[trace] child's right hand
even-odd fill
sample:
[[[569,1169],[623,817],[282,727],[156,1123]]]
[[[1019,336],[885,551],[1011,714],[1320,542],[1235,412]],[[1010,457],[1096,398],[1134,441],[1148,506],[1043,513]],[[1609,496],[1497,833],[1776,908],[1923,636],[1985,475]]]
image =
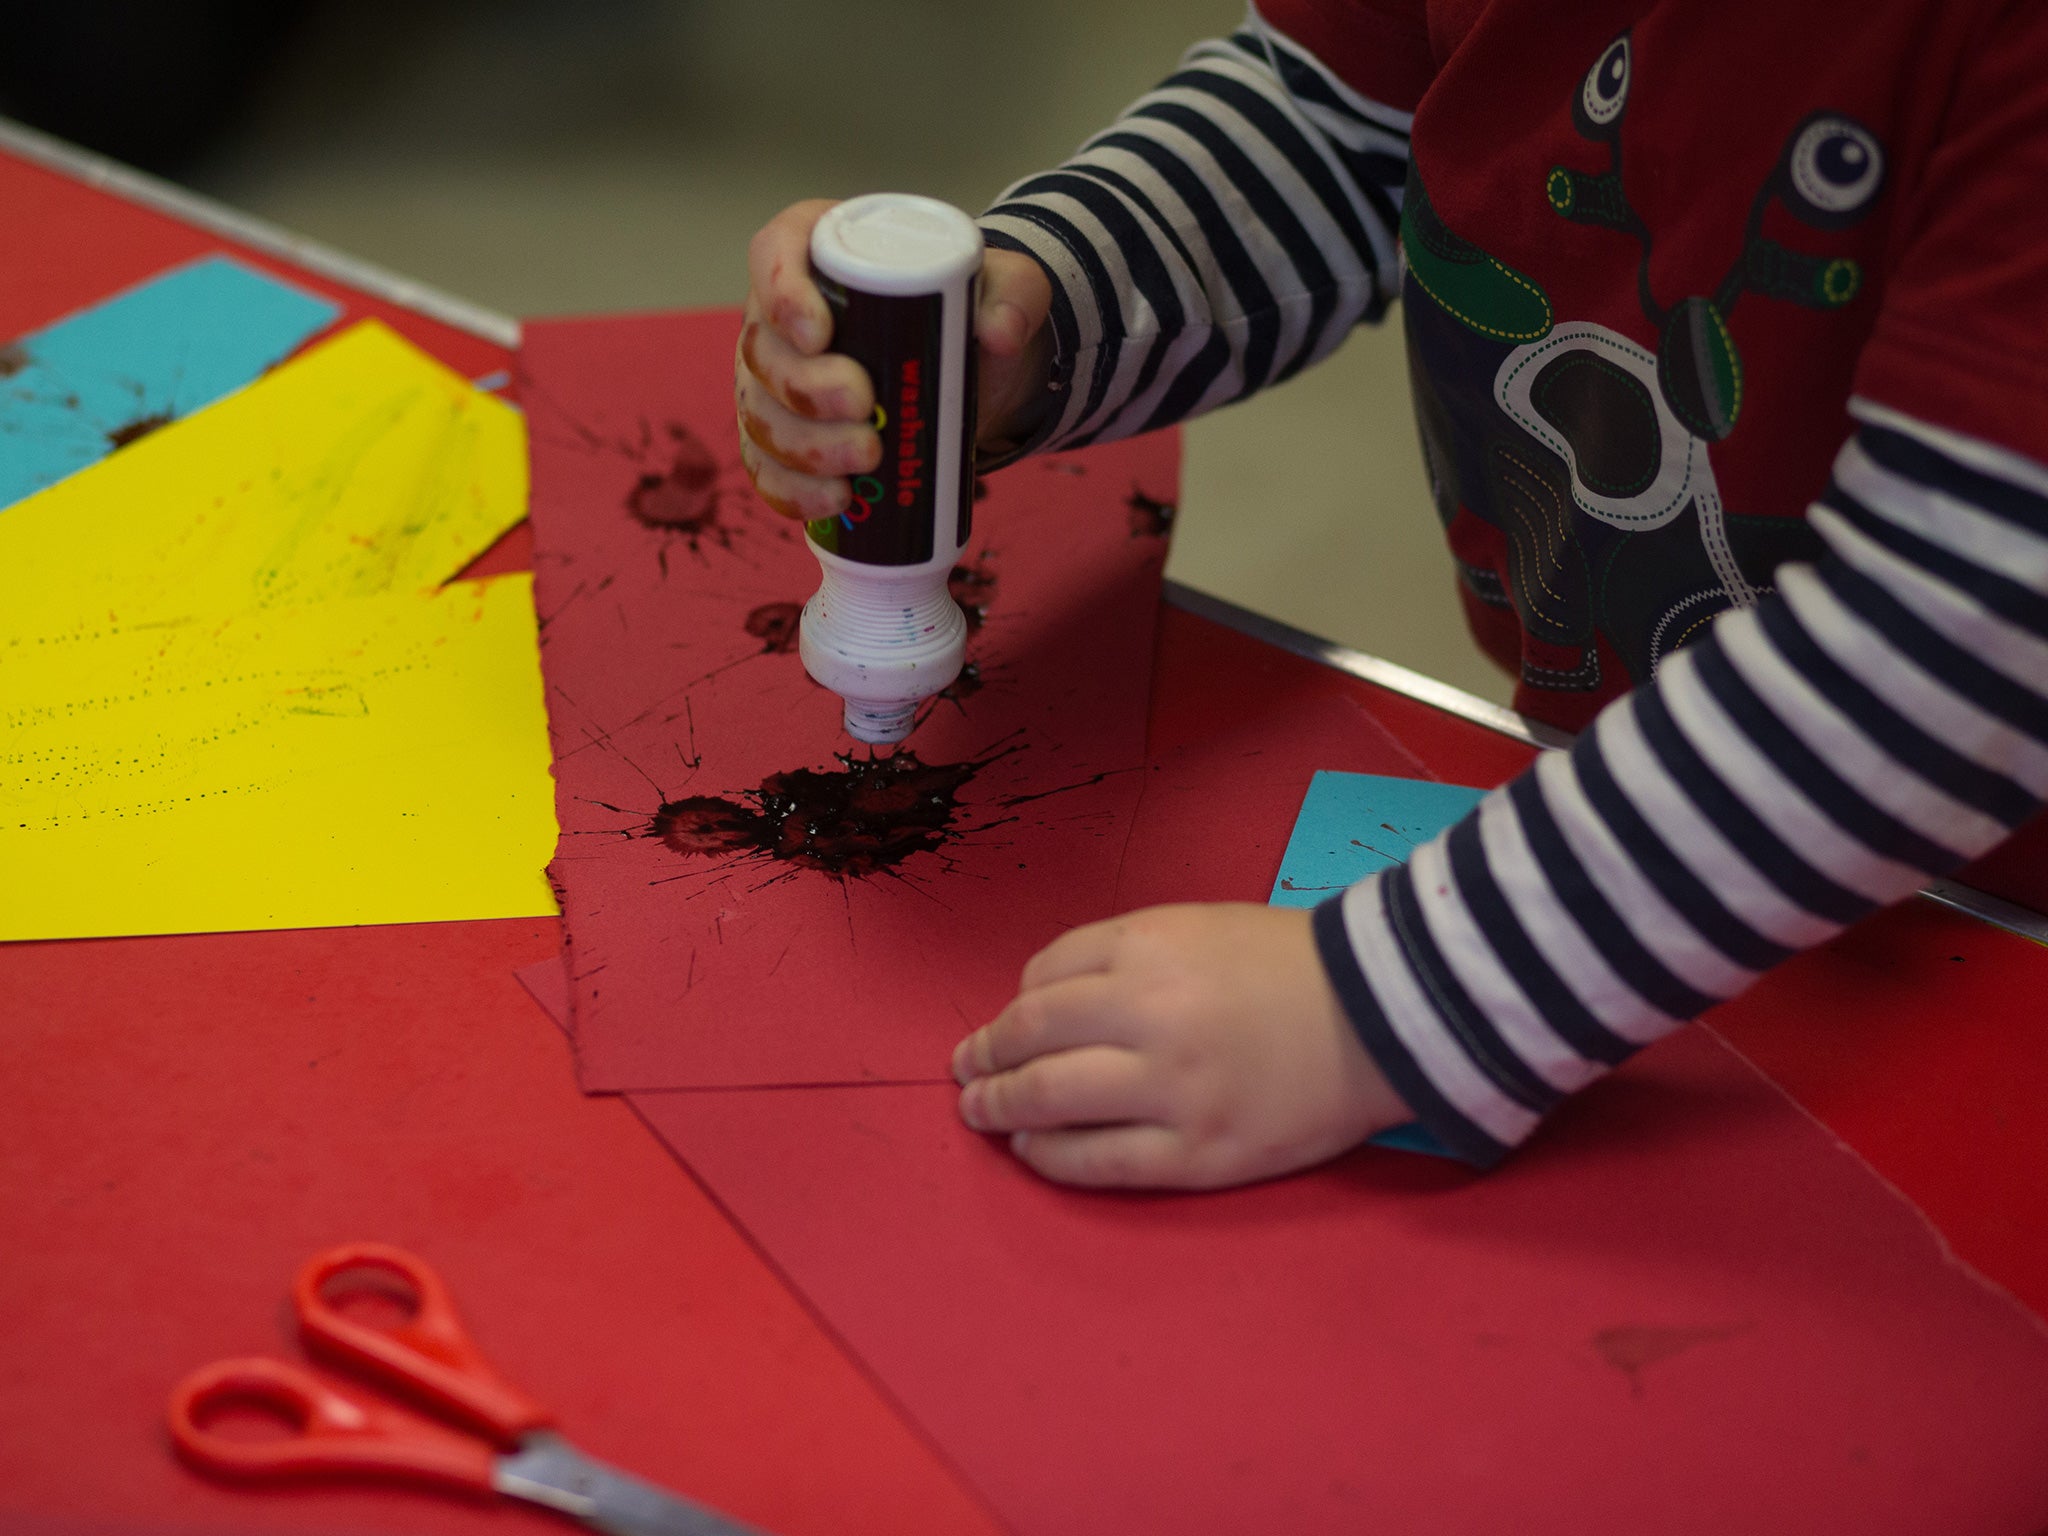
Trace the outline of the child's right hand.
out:
[[[809,245],[812,228],[833,203],[814,199],[783,210],[753,238],[749,248],[750,288],[736,361],[735,390],[743,462],[763,499],[784,516],[806,521],[834,516],[851,504],[850,476],[872,471],[881,461],[882,445],[872,423],[875,395],[864,368],[845,356],[828,352],[831,314],[810,276]],[[979,373],[978,444],[1003,444],[1018,436],[1047,387],[1051,371],[1050,282],[1036,262],[1017,253],[991,249],[986,254],[975,324]]]

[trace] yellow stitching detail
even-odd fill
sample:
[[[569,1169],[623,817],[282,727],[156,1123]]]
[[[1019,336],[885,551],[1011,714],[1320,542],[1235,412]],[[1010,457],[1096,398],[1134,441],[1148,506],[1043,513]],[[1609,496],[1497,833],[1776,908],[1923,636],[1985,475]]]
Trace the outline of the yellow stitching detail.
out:
[[[1740,354],[1736,348],[1731,335],[1717,305],[1706,306],[1714,321],[1728,355],[1733,360],[1734,386],[1734,400],[1729,419],[1731,423],[1739,418],[1743,391],[1743,367]]]
[[[1504,340],[1522,342],[1534,341],[1544,336],[1550,329],[1554,318],[1547,297],[1538,287],[1493,258],[1487,257],[1489,264],[1537,297],[1543,308],[1544,321],[1541,329],[1523,332],[1514,332],[1481,324],[1451,305],[1426,281],[1417,265],[1411,260],[1407,271],[1424,291],[1448,313],[1475,331]]]

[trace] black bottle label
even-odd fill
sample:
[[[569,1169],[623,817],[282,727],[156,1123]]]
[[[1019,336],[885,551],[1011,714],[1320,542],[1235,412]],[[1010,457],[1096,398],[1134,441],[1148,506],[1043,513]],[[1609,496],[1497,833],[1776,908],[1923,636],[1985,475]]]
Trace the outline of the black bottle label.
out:
[[[875,425],[883,444],[882,462],[873,473],[852,477],[853,501],[843,514],[807,524],[808,536],[821,548],[851,560],[878,565],[919,565],[933,558],[939,521],[938,487],[949,478],[958,489],[959,507],[949,508],[959,544],[965,542],[971,527],[972,467],[964,461],[951,477],[941,474],[937,459],[945,363],[942,346],[944,295],[886,296],[850,289],[815,269],[813,274],[834,316],[832,348],[863,364],[876,390]],[[974,416],[971,387],[967,392],[968,421]]]

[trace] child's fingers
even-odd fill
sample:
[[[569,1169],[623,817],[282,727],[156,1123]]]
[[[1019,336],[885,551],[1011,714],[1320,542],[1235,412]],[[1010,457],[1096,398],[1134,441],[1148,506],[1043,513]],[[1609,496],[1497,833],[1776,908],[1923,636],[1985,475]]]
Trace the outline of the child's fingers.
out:
[[[805,522],[837,516],[851,504],[851,486],[845,477],[819,477],[802,474],[767,456],[750,435],[743,432],[740,439],[740,458],[763,502],[783,517]]]
[[[833,204],[831,200],[813,200],[797,203],[779,213],[751,239],[748,255],[751,289],[766,320],[805,356],[823,352],[831,332],[830,312],[810,276],[809,245],[812,228]]]
[[[853,359],[837,352],[812,356],[801,353],[750,305],[739,341],[737,374],[740,383],[751,377],[795,416],[822,422],[869,422],[875,411],[874,389],[865,369]]]
[[[1013,1153],[1049,1180],[1082,1187],[1190,1187],[1195,1181],[1187,1148],[1179,1132],[1160,1125],[1126,1125],[1100,1128],[1018,1131],[1011,1140]]]
[[[1112,918],[1088,924],[1066,931],[1032,956],[1023,969],[1020,990],[1025,991],[1082,975],[1104,972],[1110,968],[1123,924],[1122,918]]]
[[[744,435],[769,458],[802,475],[827,478],[869,473],[881,462],[882,446],[878,433],[865,421],[820,422],[796,414],[772,396],[759,379],[742,369],[734,393],[739,422]]]
[[[1020,993],[995,1020],[964,1039],[953,1054],[953,1069],[957,1082],[1009,1070],[1044,1054],[1092,1045],[1130,1043],[1132,1031],[1122,987],[1105,976],[1091,974]]]
[[[1119,1046],[1089,1046],[1040,1056],[1015,1069],[971,1080],[961,1093],[959,1105],[964,1122],[978,1131],[1003,1132],[1111,1124],[1149,1118],[1158,1111],[1156,1088],[1139,1054]]]

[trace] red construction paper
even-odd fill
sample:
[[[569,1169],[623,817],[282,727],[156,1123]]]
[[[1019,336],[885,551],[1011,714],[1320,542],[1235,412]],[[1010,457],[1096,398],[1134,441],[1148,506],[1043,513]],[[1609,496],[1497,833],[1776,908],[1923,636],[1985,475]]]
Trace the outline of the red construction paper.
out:
[[[1959,1258],[1980,1267],[2037,1313],[2048,1318],[2048,1031],[2041,1026],[2048,987],[2048,950],[1927,901],[1913,901],[1883,914],[1773,974],[1762,986],[1707,1015],[1709,1025],[1908,1195],[1939,1228]]]
[[[559,1519],[518,1505],[475,1505],[429,1492],[322,1485],[256,1490],[211,1483],[173,1460],[162,1423],[170,1387],[192,1368],[225,1355],[299,1353],[285,1301],[293,1274],[311,1253],[340,1241],[375,1237],[417,1250],[446,1275],[480,1345],[509,1379],[557,1411],[564,1431],[588,1451],[779,1533],[994,1533],[992,1520],[625,1107],[577,1093],[562,1042],[512,981],[511,969],[557,953],[557,923],[511,922],[0,946],[0,1317],[0,1531],[262,1531],[561,1532]]]
[[[1162,613],[1147,745],[1148,772],[1116,894],[1118,910],[1172,901],[1266,901],[1310,780],[1321,769],[1367,772],[1487,786],[1508,780],[1532,760],[1532,748],[1437,710],[1168,606]]]
[[[379,297],[368,295],[231,240],[100,192],[70,178],[0,152],[0,205],[9,211],[0,233],[0,339],[18,336],[185,260],[220,251],[345,305],[338,327],[372,316],[383,321],[451,367],[473,378],[507,369],[511,355],[500,346]]]
[[[1538,1146],[1482,1178],[1429,1159],[1369,1150],[1297,1180],[1210,1197],[1114,1197],[1059,1190],[959,1125],[949,1090],[927,1086],[635,1095],[637,1107],[1018,1532],[1053,1534],[1437,1531],[1589,1532],[2021,1533],[2048,1518],[2048,1333],[1953,1262],[1918,1215],[1709,1035],[1686,1032],[1565,1110]]]
[[[819,578],[800,530],[756,501],[740,466],[730,393],[737,316],[719,313],[530,326],[521,371],[533,445],[535,560],[563,842],[550,872],[563,898],[575,994],[575,1039],[587,1090],[820,1082],[945,1080],[951,1045],[1007,1002],[1025,959],[1064,929],[1108,914],[1139,785],[1154,622],[1179,450],[1171,436],[1027,463],[988,480],[957,590],[982,616],[968,647],[979,688],[934,701],[895,763],[970,764],[945,843],[872,875],[843,877],[761,852],[720,856],[680,853],[657,835],[661,808],[692,801],[738,814],[776,773],[838,771],[835,754],[868,759],[840,730],[841,701],[809,680],[794,649],[794,615]]]
[[[1926,1223],[1706,1031],[1670,1040],[1564,1111],[1530,1150],[1484,1179],[1442,1164],[1369,1150],[1306,1178],[1215,1198],[1099,1197],[1056,1191],[959,1126],[944,1087],[636,1094],[630,1099],[1018,1531],[1316,1529],[2021,1532],[2048,1514],[2048,1481],[2035,1450],[2048,1406],[2041,1328],[1953,1264]],[[1270,878],[1308,774],[1319,764],[1482,782],[1514,772],[1526,748],[1169,609],[1162,626],[1148,783],[1120,898],[1252,898]],[[1860,987],[1840,987],[1848,939],[1784,969],[1729,1024],[1778,1043],[1795,1088],[1877,1147],[1910,1190],[1939,1186],[1924,1144],[1880,1133],[1913,1062],[1938,1086],[1928,1111],[1901,1116],[1923,1133],[2014,1057],[2038,951],[1929,909],[1908,907],[1870,928]],[[1971,1113],[1950,1118],[1951,1203],[2006,1283],[2022,1271],[2037,1154],[1995,1169],[2045,1122],[2023,1091],[2033,1072]],[[1972,1038],[1953,1054],[1925,1027],[1949,999],[1977,1012]],[[521,977],[558,1014],[569,995],[560,963],[539,963]],[[1974,1203],[1961,1175],[1974,1153],[1981,1174]],[[1950,972],[1967,963],[1973,990],[1952,993]],[[1966,960],[1926,962],[1949,942]]]

